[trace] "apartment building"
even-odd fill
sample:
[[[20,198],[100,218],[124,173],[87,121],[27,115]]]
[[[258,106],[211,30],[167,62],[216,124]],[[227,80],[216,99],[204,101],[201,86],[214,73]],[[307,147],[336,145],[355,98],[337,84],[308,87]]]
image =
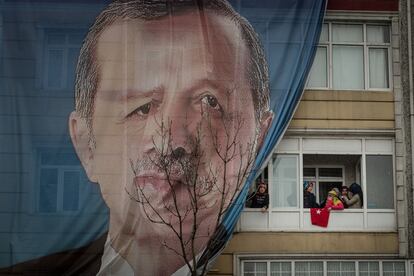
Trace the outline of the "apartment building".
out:
[[[414,275],[413,227],[412,136],[412,60],[411,15],[412,5],[410,1],[377,1],[361,0],[349,1],[329,0],[317,52],[302,99],[282,140],[275,149],[259,178],[267,183],[270,200],[268,211],[263,213],[258,209],[245,208],[240,218],[236,232],[211,271],[211,275],[382,275]],[[329,190],[354,183],[360,184],[363,192],[363,207],[331,212],[327,228],[311,225],[310,209],[303,207],[303,185],[304,181],[312,181],[317,202],[324,202]]]

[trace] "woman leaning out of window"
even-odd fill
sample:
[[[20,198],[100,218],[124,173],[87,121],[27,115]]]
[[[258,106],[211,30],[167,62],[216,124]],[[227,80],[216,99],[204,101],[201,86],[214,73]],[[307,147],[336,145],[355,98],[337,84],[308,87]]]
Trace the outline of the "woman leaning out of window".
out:
[[[349,200],[348,198],[343,196],[341,198],[348,207],[349,208],[362,208],[363,204],[363,197],[362,190],[360,185],[356,183],[352,183],[350,187],[349,186],[349,191],[348,196],[349,194]]]

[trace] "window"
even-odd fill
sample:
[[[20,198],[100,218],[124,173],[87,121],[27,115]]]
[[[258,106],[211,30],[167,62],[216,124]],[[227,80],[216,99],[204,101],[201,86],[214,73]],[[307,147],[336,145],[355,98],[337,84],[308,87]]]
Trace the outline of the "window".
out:
[[[271,276],[290,276],[291,274],[291,263],[289,262],[271,262],[270,265],[270,270]]]
[[[321,262],[304,262],[300,261],[295,263],[295,276],[323,276],[323,263]]]
[[[383,275],[386,276],[405,276],[405,263],[403,262],[384,262],[383,265]]]
[[[299,177],[298,164],[298,155],[278,155],[273,161],[273,178],[271,199],[272,201],[272,206],[277,208],[280,207],[298,207],[298,194],[297,185]]]
[[[267,263],[265,262],[245,262],[244,265],[244,274],[242,275],[249,276],[267,276]]]
[[[44,63],[44,67],[43,87],[50,90],[73,90],[75,77],[75,71],[79,52],[84,34],[84,30],[74,29],[46,29],[45,32]]]
[[[359,275],[362,276],[379,276],[380,274],[379,267],[379,263],[377,262],[365,262],[365,261],[359,263]]]
[[[329,261],[331,262],[327,262],[327,271],[328,275],[345,276],[351,276],[356,275],[355,264],[355,262],[343,262],[337,261],[333,262]]]
[[[367,184],[367,200],[368,208],[375,209],[394,209],[394,198],[393,175],[392,156],[371,155],[367,155],[366,158]]]
[[[80,165],[76,155],[72,150],[59,148],[40,148],[38,161],[39,167],[39,185],[37,206],[37,210],[41,213],[72,212],[79,210],[80,194],[80,185],[86,178]]]
[[[331,260],[327,261],[321,260],[312,260],[308,261],[300,260],[273,260],[247,261],[242,261],[242,271],[241,275],[246,276],[255,276],[257,275],[266,276],[322,276],[326,275],[333,276],[401,276],[406,275],[406,261],[386,261],[370,260],[366,261],[350,260]]]
[[[258,178],[263,179],[268,177],[269,197],[269,209],[266,213],[257,215],[256,210],[246,209],[240,219],[240,231],[289,231],[299,230],[322,231],[397,231],[396,221],[394,171],[394,140],[389,138],[353,138],[287,137],[280,143],[267,167]],[[335,211],[331,213],[328,228],[323,228],[312,225],[311,220],[310,207],[324,207],[328,192],[337,188],[340,195],[348,198],[341,198],[345,202],[344,211]],[[351,200],[354,196],[353,192],[359,195],[359,200]],[[345,185],[349,191],[341,188]]]
[[[304,167],[304,181],[311,181],[316,184],[313,192],[316,196],[317,202],[322,202],[327,198],[328,192],[335,188],[341,189],[344,184],[344,177],[343,179],[344,171],[344,167],[325,167]],[[315,174],[311,174],[307,173],[311,170],[313,170]]]
[[[390,87],[390,24],[358,23],[353,24],[349,23],[330,22],[323,24],[319,43],[311,70],[309,74],[307,85],[308,88],[318,88],[364,90],[368,89],[379,90],[388,90]]]

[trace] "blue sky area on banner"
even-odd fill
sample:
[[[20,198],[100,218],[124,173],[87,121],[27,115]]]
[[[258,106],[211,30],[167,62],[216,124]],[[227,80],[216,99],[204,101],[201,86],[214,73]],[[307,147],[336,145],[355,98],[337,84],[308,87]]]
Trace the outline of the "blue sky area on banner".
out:
[[[3,223],[0,229],[0,267],[8,266],[45,255],[85,245],[108,231],[108,211],[101,197],[98,185],[89,183],[72,147],[67,127],[67,117],[73,109],[73,94],[74,68],[83,38],[94,18],[109,1],[91,1],[86,5],[81,1],[27,1],[14,1],[4,0],[0,15],[0,44],[3,81],[0,87],[0,96],[4,99],[0,105],[0,154],[0,177],[5,184],[0,188],[0,215]],[[305,1],[267,0],[256,1],[246,0],[230,0],[233,7],[250,22],[261,39],[268,60],[271,86],[271,108],[274,113],[274,119],[255,164],[254,172],[258,171],[286,129],[299,101],[315,51],[314,46],[318,41],[325,8],[326,0]],[[247,192],[256,175],[251,174],[241,193],[222,221],[227,233],[222,237],[227,241],[230,237],[244,204]],[[38,73],[39,61],[46,64],[45,72]],[[76,191],[66,190],[65,182],[74,184]],[[58,178],[62,186],[48,185]],[[72,18],[63,14],[77,14],[76,18]],[[64,79],[60,73],[68,75]],[[65,34],[60,31],[63,26]]]

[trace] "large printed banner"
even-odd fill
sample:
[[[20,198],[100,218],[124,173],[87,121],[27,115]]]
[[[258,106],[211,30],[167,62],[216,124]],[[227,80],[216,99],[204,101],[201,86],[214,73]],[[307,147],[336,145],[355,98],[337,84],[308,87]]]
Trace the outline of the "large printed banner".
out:
[[[315,51],[325,7],[325,0],[233,0],[125,0],[121,1],[75,0],[2,0],[0,6],[0,180],[0,274],[53,275],[203,275],[229,240],[245,203],[247,191],[265,161],[285,131],[301,96]]]

